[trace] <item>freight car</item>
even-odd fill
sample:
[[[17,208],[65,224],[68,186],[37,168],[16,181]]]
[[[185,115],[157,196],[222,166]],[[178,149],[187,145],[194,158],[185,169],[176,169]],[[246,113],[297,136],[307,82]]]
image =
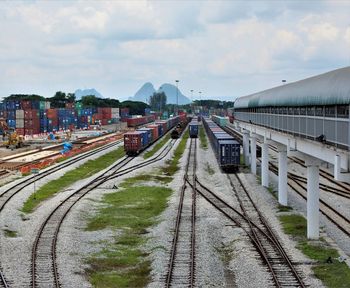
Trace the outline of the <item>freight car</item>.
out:
[[[191,138],[197,138],[198,136],[198,122],[196,120],[192,120],[189,125],[189,134]]]
[[[128,118],[127,121],[127,126],[130,127],[136,127],[147,124],[147,123],[154,122],[155,120],[155,116],[153,115],[149,115],[145,116],[136,118]]]
[[[133,132],[129,132],[124,134],[124,149],[127,155],[136,155],[148,147],[157,140],[165,134],[179,123],[181,118],[177,116],[167,120],[154,122],[156,124],[148,125],[147,127],[138,129]]]
[[[202,122],[210,141],[216,157],[218,161],[220,167],[225,171],[229,172],[238,170],[240,163],[240,145],[238,141],[233,137],[227,133],[211,120],[207,118],[202,117]]]

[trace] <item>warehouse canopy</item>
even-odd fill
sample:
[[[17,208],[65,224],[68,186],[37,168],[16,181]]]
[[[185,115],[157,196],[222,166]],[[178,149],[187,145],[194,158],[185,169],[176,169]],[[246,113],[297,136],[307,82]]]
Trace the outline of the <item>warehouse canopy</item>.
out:
[[[274,106],[305,106],[328,105],[339,105],[350,104],[350,67],[346,67],[340,69],[288,84],[239,98],[235,101],[234,108],[248,108]]]

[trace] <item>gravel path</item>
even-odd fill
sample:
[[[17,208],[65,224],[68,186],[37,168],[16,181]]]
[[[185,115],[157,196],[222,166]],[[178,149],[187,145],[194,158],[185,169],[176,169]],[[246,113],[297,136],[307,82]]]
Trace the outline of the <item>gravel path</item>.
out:
[[[7,279],[11,284],[11,287],[29,287],[31,279],[30,271],[31,263],[31,248],[37,232],[44,218],[46,218],[59,201],[65,198],[73,192],[70,188],[61,193],[59,193],[47,201],[43,202],[33,213],[26,215],[20,211],[24,203],[34,190],[34,185],[31,184],[13,197],[0,214],[0,256],[3,273]],[[54,173],[40,180],[36,181],[36,189],[50,181],[57,179],[67,172],[74,169],[90,159],[94,159],[117,148],[111,148],[90,157]],[[4,231],[6,229],[17,232],[17,237],[6,237]],[[7,188],[22,180],[22,178],[0,188],[0,194]],[[89,179],[85,179],[76,184],[81,185],[86,183]]]

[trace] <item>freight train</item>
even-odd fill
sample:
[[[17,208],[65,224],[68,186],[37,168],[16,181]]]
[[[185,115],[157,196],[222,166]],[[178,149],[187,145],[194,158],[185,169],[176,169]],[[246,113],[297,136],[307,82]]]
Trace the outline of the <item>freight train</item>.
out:
[[[127,126],[130,127],[138,127],[142,125],[144,125],[151,122],[155,121],[155,116],[153,115],[146,115],[146,116],[135,118],[128,118],[127,121]]]
[[[234,172],[238,170],[240,163],[240,145],[238,141],[232,136],[227,133],[214,122],[208,118],[202,117],[202,122],[210,141],[216,157],[218,161],[220,167],[225,171],[229,172],[233,171]]]
[[[193,119],[189,124],[189,134],[191,138],[197,138],[198,136],[198,121],[195,119]]]
[[[148,125],[133,132],[129,132],[124,134],[124,149],[127,155],[136,155],[148,147],[157,140],[178,124],[182,122],[185,122],[187,118],[186,114],[173,117],[166,120],[157,120],[154,124]]]

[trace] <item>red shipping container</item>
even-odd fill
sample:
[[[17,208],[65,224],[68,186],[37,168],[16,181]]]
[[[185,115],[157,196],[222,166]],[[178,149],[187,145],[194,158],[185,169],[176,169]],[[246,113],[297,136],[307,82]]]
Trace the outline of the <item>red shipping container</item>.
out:
[[[24,119],[39,119],[39,114],[38,110],[24,110]]]
[[[102,119],[101,122],[102,125],[108,125],[108,120],[106,119]]]
[[[167,122],[165,121],[156,121],[155,124],[163,125],[162,126],[163,135],[167,132],[168,128],[167,127]]]
[[[27,129],[26,127],[25,131],[25,135],[31,135],[40,134],[40,129],[35,129],[31,128]]]
[[[23,128],[16,128],[16,133],[19,135],[23,135],[21,136],[25,135],[25,129]]]
[[[57,120],[57,109],[47,109],[46,111],[47,117],[48,119],[52,119],[56,118]]]
[[[32,108],[32,101],[24,100],[22,100],[21,103],[22,110],[31,110]]]
[[[141,132],[136,131],[134,132],[129,132],[124,134],[124,150],[125,150],[127,154],[136,154],[142,149],[142,145]]]
[[[25,119],[24,122],[24,127],[27,128],[39,128],[40,126],[40,120],[38,119]]]
[[[152,130],[152,136],[154,137],[151,137],[155,140],[158,139],[159,136],[158,133],[159,135],[158,130],[158,125],[149,125],[145,127],[153,129]]]

